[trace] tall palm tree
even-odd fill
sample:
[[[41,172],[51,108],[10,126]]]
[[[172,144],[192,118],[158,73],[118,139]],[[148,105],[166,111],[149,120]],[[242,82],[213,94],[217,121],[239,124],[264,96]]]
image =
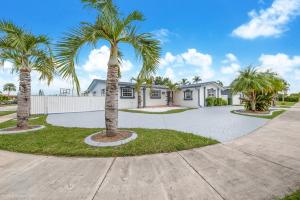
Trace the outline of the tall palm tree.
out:
[[[263,74],[258,72],[256,68],[250,66],[239,72],[239,76],[231,83],[232,92],[234,93],[241,92],[247,97],[249,101],[251,106],[251,110],[254,111],[256,110],[256,104],[257,96],[259,93],[268,92],[270,88],[270,83],[263,75]]]
[[[9,98],[10,95],[10,92],[15,91],[16,91],[16,86],[12,83],[6,83],[3,87],[3,91],[7,91],[9,93],[7,94]]]
[[[84,44],[89,44],[96,46],[99,41],[107,41],[110,45],[110,56],[108,64],[106,88],[105,113],[106,135],[111,136],[118,134],[117,128],[118,126],[118,83],[120,68],[121,53],[119,47],[119,43],[127,43],[133,47],[138,57],[142,59],[143,65],[140,74],[145,75],[155,72],[158,66],[160,54],[160,44],[158,40],[154,39],[153,35],[149,33],[138,33],[135,22],[144,20],[143,14],[136,10],[124,17],[120,13],[117,7],[113,4],[112,0],[81,0],[87,6],[95,9],[99,13],[94,23],[85,22],[80,24],[80,26],[67,33],[63,39],[58,43],[57,50],[58,55],[57,60],[63,77],[71,77],[79,94],[80,87],[75,68],[75,61],[79,51]]]
[[[189,84],[189,83],[188,79],[184,78],[183,78],[180,83],[180,84],[185,85]]]
[[[219,80],[217,80],[216,83],[222,87],[224,86],[223,82]]]
[[[200,76],[194,76],[193,81],[194,84],[197,84],[201,82],[202,80]]]
[[[49,84],[53,78],[55,69],[55,65],[50,47],[50,42],[47,36],[41,35],[35,35],[30,32],[26,31],[22,28],[8,21],[0,21],[0,60],[3,65],[5,61],[13,63],[13,67],[12,72],[19,74],[19,92],[18,97],[17,120],[17,128],[24,129],[28,128],[28,119],[30,114],[31,86],[31,72],[34,70],[40,74],[40,80],[47,80]]]

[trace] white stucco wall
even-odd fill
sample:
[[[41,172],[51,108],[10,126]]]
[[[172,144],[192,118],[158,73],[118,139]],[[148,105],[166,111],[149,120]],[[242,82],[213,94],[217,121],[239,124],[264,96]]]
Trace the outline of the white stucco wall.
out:
[[[237,94],[232,95],[232,105],[241,105],[241,99],[240,101],[241,94],[239,93]]]
[[[183,89],[179,91],[177,91],[174,95],[174,104],[179,106],[188,107],[194,108],[199,107],[198,104],[198,93],[197,89],[193,88],[188,88],[190,89]],[[185,90],[190,90],[192,91],[193,99],[191,100],[184,100],[184,91],[187,91]]]
[[[160,89],[152,88],[155,90],[161,90],[161,98],[159,99],[152,99],[150,95],[151,90],[150,88],[146,88],[146,96],[145,94],[146,98],[146,106],[163,106],[167,105],[167,90],[165,89]]]

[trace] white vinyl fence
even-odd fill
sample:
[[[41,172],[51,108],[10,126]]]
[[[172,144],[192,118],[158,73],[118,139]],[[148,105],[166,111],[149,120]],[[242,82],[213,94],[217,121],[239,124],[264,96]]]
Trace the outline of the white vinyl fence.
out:
[[[59,96],[32,96],[31,99],[31,114],[46,114],[57,113],[78,112],[93,111],[104,110],[105,102],[105,97],[81,97]]]

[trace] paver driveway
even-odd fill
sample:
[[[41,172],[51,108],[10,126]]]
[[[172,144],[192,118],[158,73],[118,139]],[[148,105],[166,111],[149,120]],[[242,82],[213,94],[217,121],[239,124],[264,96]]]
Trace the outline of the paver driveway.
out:
[[[300,104],[299,107],[285,113],[251,134],[223,144],[214,145],[202,148],[171,153],[119,158],[72,158],[39,156],[29,155],[0,151],[0,200],[7,200],[145,200],[264,200],[273,200],[300,188]]]
[[[264,124],[269,120],[258,118],[243,116],[230,113],[230,111],[238,107],[229,107],[213,107],[196,109],[174,114],[143,114],[137,113],[119,112],[119,127],[124,128],[142,128],[165,129],[170,129],[188,132],[212,138],[222,142],[229,141],[231,140],[247,134],[253,131]],[[105,127],[104,120],[104,111],[99,111],[97,112],[69,113],[63,114],[52,114],[47,117],[47,122],[54,125],[69,127],[101,128]]]

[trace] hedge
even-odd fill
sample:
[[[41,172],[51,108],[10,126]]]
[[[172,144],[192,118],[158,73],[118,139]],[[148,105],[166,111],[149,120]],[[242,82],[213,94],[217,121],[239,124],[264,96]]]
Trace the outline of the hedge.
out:
[[[206,99],[206,105],[209,106],[219,106],[228,105],[228,102],[225,100],[221,98],[209,97],[207,98]]]

